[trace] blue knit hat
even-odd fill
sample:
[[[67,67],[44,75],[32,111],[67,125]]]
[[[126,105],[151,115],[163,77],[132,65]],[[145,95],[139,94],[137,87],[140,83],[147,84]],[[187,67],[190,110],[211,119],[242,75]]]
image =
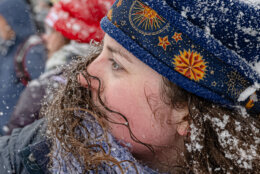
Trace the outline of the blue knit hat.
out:
[[[108,14],[101,22],[102,29],[130,52],[153,69],[177,85],[194,94],[216,103],[231,107],[239,104],[245,106],[251,113],[260,113],[260,75],[252,69],[248,62],[254,62],[259,61],[260,49],[259,41],[260,37],[260,27],[259,25],[260,13],[258,9],[239,1],[223,0],[216,2],[212,0],[189,0],[184,2],[180,0],[173,1],[157,0],[117,0],[112,7]]]

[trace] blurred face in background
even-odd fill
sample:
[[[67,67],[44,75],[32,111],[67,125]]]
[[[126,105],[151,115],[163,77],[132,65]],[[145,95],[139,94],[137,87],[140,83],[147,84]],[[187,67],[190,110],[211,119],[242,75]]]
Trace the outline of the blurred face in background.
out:
[[[55,30],[50,27],[46,27],[45,31],[46,30],[44,35],[43,36],[43,37],[47,51],[48,51],[48,58],[49,58],[57,51],[61,49],[64,45],[68,44],[70,40],[66,38],[59,32]]]
[[[3,18],[0,14],[0,37],[4,40],[8,40],[12,39],[15,35],[15,33],[8,24],[4,18],[4,16]]]

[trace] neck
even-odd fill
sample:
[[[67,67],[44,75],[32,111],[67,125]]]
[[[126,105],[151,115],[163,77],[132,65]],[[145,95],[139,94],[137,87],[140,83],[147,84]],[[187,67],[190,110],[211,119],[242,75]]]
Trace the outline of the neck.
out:
[[[184,158],[183,154],[184,150],[184,144],[183,137],[178,135],[178,137],[171,147],[154,147],[156,153],[152,154],[151,153],[146,155],[142,154],[134,154],[135,157],[139,160],[145,163],[146,165],[155,170],[159,170],[160,172],[175,173],[184,166]]]

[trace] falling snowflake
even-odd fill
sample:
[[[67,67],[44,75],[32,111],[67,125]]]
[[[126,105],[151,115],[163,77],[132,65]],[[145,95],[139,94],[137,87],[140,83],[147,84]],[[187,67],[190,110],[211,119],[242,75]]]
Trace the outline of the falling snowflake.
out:
[[[173,58],[174,62],[173,63],[175,66],[175,70],[180,73],[192,80],[198,81],[202,79],[205,75],[206,68],[206,64],[199,53],[192,51],[189,50],[188,53],[185,49],[182,53],[182,51],[180,51],[180,55],[175,55],[175,58]]]

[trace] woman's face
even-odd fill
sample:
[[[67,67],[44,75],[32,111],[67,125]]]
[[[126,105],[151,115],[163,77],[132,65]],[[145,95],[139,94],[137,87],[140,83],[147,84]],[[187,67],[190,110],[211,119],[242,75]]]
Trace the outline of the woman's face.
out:
[[[157,146],[168,146],[173,144],[176,131],[176,125],[171,123],[175,122],[174,118],[178,115],[177,111],[172,109],[161,100],[161,94],[160,92],[162,83],[161,80],[162,79],[161,75],[142,62],[130,53],[114,40],[110,36],[106,35],[104,39],[104,47],[101,53],[87,68],[87,70],[90,75],[98,77],[101,81],[101,92],[100,96],[103,101],[109,108],[122,114],[128,119],[130,127],[134,135],[142,142]],[[144,146],[138,143],[135,143],[130,137],[129,131],[127,127],[120,125],[109,123],[112,135],[118,139],[131,144],[132,146],[132,152],[139,155],[149,155],[151,152]],[[99,85],[97,80],[93,79],[91,81],[91,89],[95,103],[100,106],[97,97],[97,90]],[[125,123],[121,116],[105,111],[109,118],[116,122]],[[87,87],[86,81],[81,74],[79,79],[82,85]]]
[[[55,52],[59,50],[65,45],[68,43],[67,39],[59,32],[55,30],[50,28],[49,26],[48,28],[48,32],[46,32],[43,36],[43,40],[44,38],[46,48],[48,51],[48,58],[52,58],[51,57]]]
[[[15,33],[8,24],[4,17],[3,18],[0,14],[0,37],[5,40],[9,40],[13,38],[15,35]]]

